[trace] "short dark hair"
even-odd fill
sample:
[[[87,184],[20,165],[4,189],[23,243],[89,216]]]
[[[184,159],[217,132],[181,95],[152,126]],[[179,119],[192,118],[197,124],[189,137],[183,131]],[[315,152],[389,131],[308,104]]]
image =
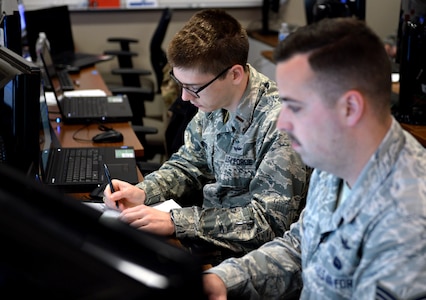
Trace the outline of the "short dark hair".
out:
[[[196,68],[203,73],[217,74],[227,67],[237,64],[241,65],[245,67],[247,63],[249,47],[247,32],[236,19],[227,13],[222,9],[206,9],[200,11],[193,15],[180,31],[174,36],[169,45],[167,53],[168,61],[171,66],[192,69]]]
[[[347,90],[354,89],[359,91],[374,101],[373,106],[378,110],[390,110],[391,87],[391,64],[382,41],[363,21],[353,18],[327,18],[307,26],[300,27],[277,46],[274,53],[274,58],[277,63],[284,61],[297,54],[309,54],[309,65],[315,73],[315,83],[324,97],[333,101]]]

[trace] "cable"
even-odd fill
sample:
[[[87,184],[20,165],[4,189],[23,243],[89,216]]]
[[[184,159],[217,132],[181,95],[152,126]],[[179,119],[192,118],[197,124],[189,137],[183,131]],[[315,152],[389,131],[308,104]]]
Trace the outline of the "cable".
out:
[[[84,129],[88,128],[91,124],[89,123],[81,127],[74,132],[72,137],[73,139],[73,140],[81,142],[92,142],[92,139],[87,139],[79,138],[78,139],[77,134]]]
[[[89,127],[89,126],[94,123],[88,123],[75,131],[73,134],[73,140],[81,142],[93,142],[92,138],[88,139],[85,139],[77,137],[77,134],[81,131]],[[111,127],[109,127],[104,124],[100,124],[99,123],[98,128],[100,131],[110,131],[115,130]]]

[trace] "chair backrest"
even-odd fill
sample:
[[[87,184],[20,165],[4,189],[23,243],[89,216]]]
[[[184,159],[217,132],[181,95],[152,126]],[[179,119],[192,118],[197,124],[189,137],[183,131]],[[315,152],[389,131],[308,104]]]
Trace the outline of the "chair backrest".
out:
[[[155,74],[157,87],[156,89],[157,93],[161,93],[161,84],[163,80],[163,69],[167,62],[166,52],[163,50],[162,45],[165,36],[171,19],[172,18],[173,10],[170,8],[164,8],[163,12],[157,27],[152,37],[150,44],[150,56],[151,64]]]

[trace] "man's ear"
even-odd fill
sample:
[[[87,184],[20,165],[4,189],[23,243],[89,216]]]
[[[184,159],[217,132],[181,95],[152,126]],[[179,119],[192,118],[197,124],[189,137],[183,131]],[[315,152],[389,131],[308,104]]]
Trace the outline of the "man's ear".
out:
[[[239,65],[234,65],[231,69],[232,79],[238,83],[242,80],[243,80],[244,76],[244,71],[245,71],[243,66]]]
[[[365,100],[362,94],[358,91],[354,90],[350,90],[345,93],[341,98],[342,117],[345,119],[345,123],[349,126],[353,126],[357,124],[361,118],[364,112],[365,106]]]

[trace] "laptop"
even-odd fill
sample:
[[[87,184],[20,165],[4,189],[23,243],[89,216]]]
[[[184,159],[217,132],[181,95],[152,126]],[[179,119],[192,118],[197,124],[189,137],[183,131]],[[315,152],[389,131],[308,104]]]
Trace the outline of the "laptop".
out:
[[[49,49],[46,45],[42,49],[40,56],[43,63],[43,71],[56,101],[64,123],[83,124],[94,122],[127,122],[131,120],[133,116],[132,110],[128,99],[126,95],[104,96],[75,96],[69,97],[65,96],[56,72]]]
[[[133,184],[138,182],[137,166],[133,147],[124,146],[118,147],[61,147],[60,143],[50,123],[48,112],[48,107],[45,98],[41,97],[40,106],[41,125],[40,138],[40,176],[44,184],[54,187],[64,192],[88,192],[108,182],[104,172],[104,162],[108,167],[111,177],[123,180]],[[73,169],[78,172],[72,174]],[[91,164],[84,164],[91,161]]]
[[[40,32],[45,32],[51,46],[53,60],[56,66],[62,68],[66,68],[74,70],[90,66],[113,58],[113,56],[101,54],[96,54],[76,52],[72,31],[72,26],[69,9],[67,5],[61,5],[59,6],[52,6],[44,8],[32,10],[25,10],[23,15],[25,19],[26,29],[26,36],[27,42],[32,59],[36,61],[35,45]]]
[[[51,65],[53,66],[49,66],[49,72],[53,78],[57,78],[59,81],[60,86],[63,91],[70,91],[74,90],[74,83],[70,75],[66,69],[57,70],[55,66]],[[43,70],[41,70],[42,78],[44,86],[44,90],[51,91],[52,91],[53,87],[51,86],[50,81],[47,77],[47,73]]]

